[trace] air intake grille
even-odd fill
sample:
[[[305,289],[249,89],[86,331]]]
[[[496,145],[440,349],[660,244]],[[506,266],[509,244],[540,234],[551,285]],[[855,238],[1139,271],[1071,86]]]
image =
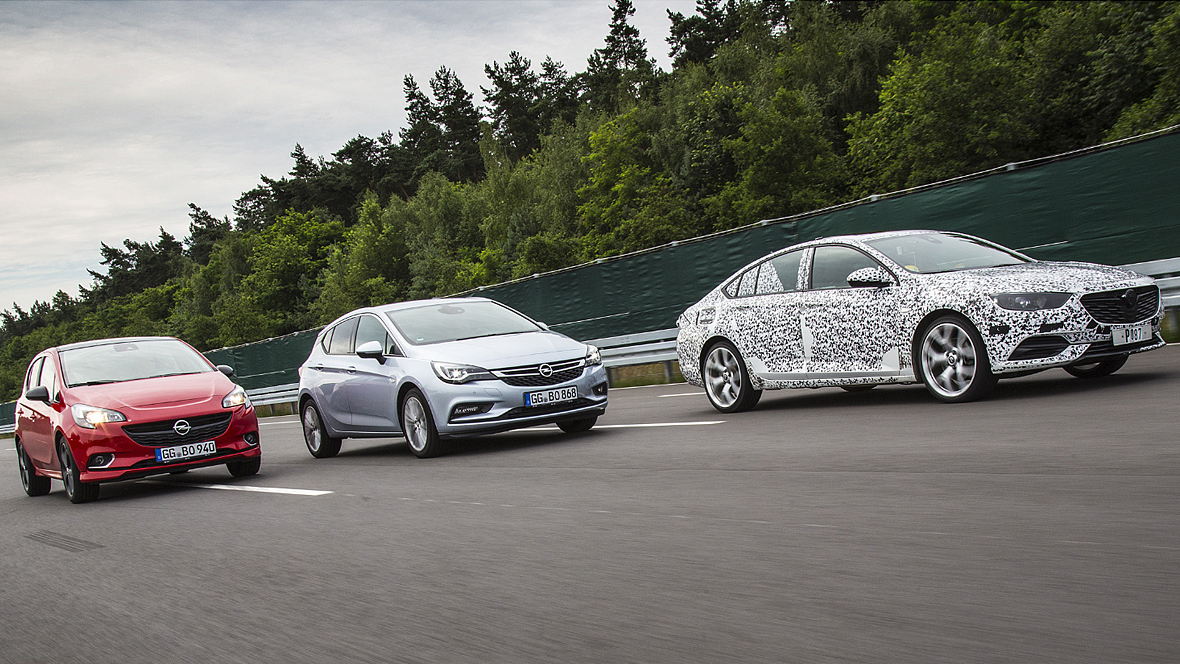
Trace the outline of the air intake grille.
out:
[[[497,370],[492,373],[509,385],[521,387],[537,387],[554,385],[573,380],[581,376],[584,369],[583,360],[577,359],[548,364],[534,365]],[[543,375],[542,367],[546,367],[550,375]]]
[[[1111,324],[1134,323],[1151,317],[1157,312],[1159,304],[1159,287],[1153,285],[1122,289],[1084,295],[1079,299],[1094,319],[1101,323]]]
[[[1069,342],[1064,337],[1054,335],[1052,336],[1037,336],[1026,338],[1009,356],[1010,361],[1040,359],[1056,356],[1069,346]]]
[[[227,429],[233,413],[225,412],[210,415],[181,418],[191,427],[183,437],[174,429],[177,419],[123,426],[124,432],[135,442],[143,446],[158,447],[211,440],[224,433]]]

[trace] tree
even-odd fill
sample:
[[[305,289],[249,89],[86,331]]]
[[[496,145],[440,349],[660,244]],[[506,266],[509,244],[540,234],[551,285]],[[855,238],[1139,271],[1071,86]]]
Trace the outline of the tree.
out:
[[[433,101],[420,90],[412,77],[407,75],[404,80],[407,103],[407,127],[400,133],[402,145],[417,164],[413,176],[413,182],[417,183],[425,173],[435,170],[454,182],[478,181],[482,176],[482,159],[479,152],[480,128],[480,116],[473,103],[473,97],[466,90],[454,72],[441,66],[429,82],[434,97]]]
[[[628,22],[635,12],[632,0],[617,0],[612,7],[612,19],[604,47],[595,50],[588,59],[587,71],[582,75],[582,84],[590,107],[598,112],[614,113],[625,109],[639,99],[653,94],[655,89],[655,62],[648,58],[645,41],[640,37],[639,30]]]
[[[124,239],[124,250],[101,243],[102,265],[107,268],[106,274],[88,270],[94,281],[92,289],[83,289],[83,297],[94,303],[164,284],[171,278],[180,275],[183,269],[183,245],[161,227],[158,243],[140,242]]]
[[[201,265],[208,263],[209,257],[216,242],[226,236],[231,230],[231,224],[227,216],[222,220],[218,220],[205,210],[190,202],[190,235],[184,242],[187,246],[184,253],[195,263]]]
[[[485,67],[485,72],[492,84],[492,88],[480,88],[490,106],[494,135],[504,147],[508,157],[515,161],[529,154],[539,147],[539,137],[542,119],[535,113],[542,97],[539,76],[531,70],[531,62],[513,50],[509,56],[509,61],[502,66],[495,62]]]

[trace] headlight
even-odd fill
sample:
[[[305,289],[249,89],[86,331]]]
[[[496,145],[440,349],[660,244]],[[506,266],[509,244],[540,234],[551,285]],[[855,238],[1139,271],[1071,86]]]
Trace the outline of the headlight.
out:
[[[485,369],[470,365],[455,364],[438,362],[432,362],[431,366],[438,377],[445,382],[458,384],[476,380],[494,380],[495,376]]]
[[[598,348],[592,345],[587,345],[588,350],[585,359],[585,363],[588,365],[596,365],[601,364],[601,354]]]
[[[997,305],[1004,309],[1019,311],[1033,311],[1058,308],[1062,306],[1072,297],[1072,293],[1048,292],[1039,293],[1003,293],[995,294],[991,297]]]
[[[81,404],[76,404],[71,407],[71,412],[75,421],[79,426],[90,429],[95,429],[97,424],[115,422],[122,422],[126,421],[126,417],[121,413],[117,411]]]
[[[249,407],[251,404],[249,397],[241,386],[236,386],[222,401],[223,408],[231,408],[239,406],[244,406]]]

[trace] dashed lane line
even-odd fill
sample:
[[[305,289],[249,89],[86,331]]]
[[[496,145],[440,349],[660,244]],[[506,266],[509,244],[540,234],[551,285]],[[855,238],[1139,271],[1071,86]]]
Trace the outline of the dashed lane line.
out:
[[[702,391],[696,391],[698,392],[679,393],[659,395],[657,398],[686,397],[693,396],[703,396],[705,393]]]
[[[335,493],[332,491],[274,487],[264,487],[240,485],[204,484],[177,482],[172,482],[157,480],[145,480],[146,483],[150,483],[178,487],[185,487],[218,490],[239,491],[276,494],[307,496],[320,496]]]

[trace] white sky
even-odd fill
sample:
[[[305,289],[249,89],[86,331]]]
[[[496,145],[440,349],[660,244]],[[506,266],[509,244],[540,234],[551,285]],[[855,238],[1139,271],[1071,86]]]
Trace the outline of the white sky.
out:
[[[352,137],[400,130],[404,120],[403,76],[411,73],[423,89],[439,66],[451,67],[481,104],[485,64],[505,61],[514,49],[539,66],[547,55],[564,64],[568,73],[580,72],[609,30],[611,0],[424,0],[381,2],[0,2],[0,261],[0,310],[49,300],[59,289],[76,296],[78,285],[91,285],[87,268],[101,271],[100,242],[120,247],[124,238],[155,242],[161,226],[180,240],[188,235],[188,203],[193,202],[219,217],[230,215],[237,196],[259,184],[259,174],[280,178],[291,169],[290,151],[299,142],[312,157],[331,154]],[[690,16],[696,0],[635,0],[634,22],[660,66],[669,70],[667,8]]]

